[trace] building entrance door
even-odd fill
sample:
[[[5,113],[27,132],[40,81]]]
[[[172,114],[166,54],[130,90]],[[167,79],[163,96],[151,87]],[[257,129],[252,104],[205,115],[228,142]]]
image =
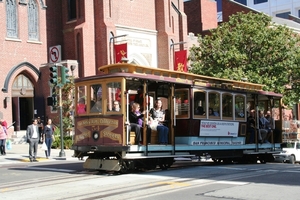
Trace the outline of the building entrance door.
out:
[[[26,130],[28,125],[31,124],[31,120],[33,119],[34,115],[34,90],[32,82],[25,75],[21,74],[14,80],[12,91],[12,100],[13,120],[15,123],[15,131]]]

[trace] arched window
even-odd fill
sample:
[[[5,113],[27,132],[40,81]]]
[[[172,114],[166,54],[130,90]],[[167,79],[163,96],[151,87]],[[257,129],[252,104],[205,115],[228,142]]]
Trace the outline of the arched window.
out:
[[[16,0],[6,0],[6,23],[7,33],[7,37],[12,38],[18,38],[17,19],[17,15]]]
[[[15,78],[15,79],[12,86],[12,96],[15,97],[22,96],[29,97],[33,97],[34,95],[34,88],[32,83],[25,75],[21,74]]]
[[[35,41],[39,39],[38,29],[39,25],[38,20],[38,6],[35,0],[29,0],[28,5],[28,34],[29,40],[35,40]]]

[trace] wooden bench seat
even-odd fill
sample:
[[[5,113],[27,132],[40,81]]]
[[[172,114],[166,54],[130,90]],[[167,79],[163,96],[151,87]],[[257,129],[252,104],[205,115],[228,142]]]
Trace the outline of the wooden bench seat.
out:
[[[151,139],[150,143],[153,144],[158,144],[158,135],[157,131],[153,131],[153,129],[151,135]],[[135,132],[132,132],[131,130],[130,135],[130,142],[131,144],[135,144],[135,139],[136,135],[135,137]]]

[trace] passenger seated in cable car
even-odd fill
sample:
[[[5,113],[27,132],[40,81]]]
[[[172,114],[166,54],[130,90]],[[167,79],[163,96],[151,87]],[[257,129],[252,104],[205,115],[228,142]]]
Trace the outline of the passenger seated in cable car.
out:
[[[130,130],[135,132],[135,144],[141,144],[142,140],[142,130],[143,124],[144,112],[140,112],[140,104],[138,103],[132,103],[131,110],[129,113]]]
[[[119,101],[115,100],[113,102],[113,106],[112,111],[118,112],[121,111],[120,106],[120,105]]]
[[[202,106],[198,106],[195,112],[196,115],[204,115],[205,114],[204,110]]]
[[[86,109],[85,100],[84,98],[80,98],[77,105],[77,114],[82,114],[86,113]]]
[[[215,114],[215,113],[213,109],[211,108],[209,108],[208,111],[208,115],[211,116],[218,116],[216,115]]]
[[[163,109],[162,101],[159,99],[155,101],[154,109],[153,107],[149,112],[150,118],[150,128],[151,126],[152,128],[151,123],[157,123],[156,127],[154,127],[154,129],[156,128],[159,138],[158,137],[159,144],[168,144],[168,137],[169,129],[168,127],[164,125],[165,121],[165,112]],[[148,136],[147,134],[148,139],[146,140],[150,141],[151,137],[151,132]]]

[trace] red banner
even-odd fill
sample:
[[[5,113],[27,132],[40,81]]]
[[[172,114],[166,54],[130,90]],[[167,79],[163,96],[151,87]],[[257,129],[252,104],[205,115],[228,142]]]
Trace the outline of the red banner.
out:
[[[182,50],[180,51],[176,51],[175,53],[174,66],[174,70],[177,71],[183,72],[187,72],[187,50]]]
[[[122,43],[124,44],[116,44],[114,45],[115,55],[115,63],[121,63],[122,58],[127,58],[127,43]]]

